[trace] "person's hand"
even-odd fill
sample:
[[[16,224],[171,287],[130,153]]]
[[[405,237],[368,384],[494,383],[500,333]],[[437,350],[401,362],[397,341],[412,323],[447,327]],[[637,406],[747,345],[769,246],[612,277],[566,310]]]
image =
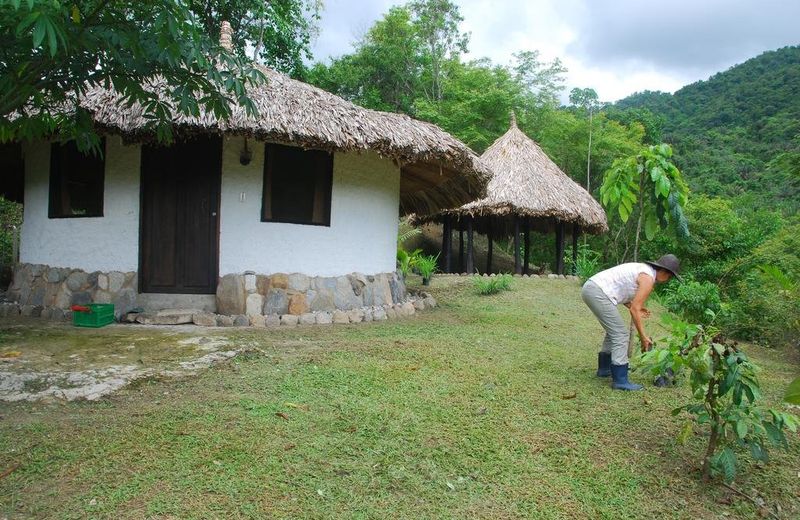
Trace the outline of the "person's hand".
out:
[[[645,336],[640,338],[641,342],[641,352],[644,353],[649,351],[652,349],[653,343],[652,339],[649,337]]]

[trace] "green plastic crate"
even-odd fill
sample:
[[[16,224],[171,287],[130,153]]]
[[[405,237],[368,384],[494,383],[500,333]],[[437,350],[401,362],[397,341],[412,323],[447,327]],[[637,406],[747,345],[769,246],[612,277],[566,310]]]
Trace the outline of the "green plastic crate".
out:
[[[104,304],[92,303],[84,306],[89,308],[89,311],[73,311],[73,326],[97,328],[110,324],[114,321],[114,304]]]

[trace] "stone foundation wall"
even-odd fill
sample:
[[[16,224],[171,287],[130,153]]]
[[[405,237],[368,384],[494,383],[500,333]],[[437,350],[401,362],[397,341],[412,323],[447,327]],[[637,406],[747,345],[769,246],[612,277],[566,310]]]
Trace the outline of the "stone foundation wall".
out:
[[[96,272],[88,273],[78,269],[50,267],[46,265],[22,263],[15,266],[13,280],[6,297],[10,300],[18,303],[21,314],[29,316],[43,316],[56,319],[64,318],[72,305],[82,305],[90,303],[114,303],[117,318],[135,307],[137,292],[137,272],[123,272],[113,271],[108,273]]]
[[[406,287],[401,277],[396,272],[369,276],[356,273],[337,277],[311,277],[301,274],[275,274],[268,276],[248,272],[241,274],[229,274],[220,278],[216,294],[217,314],[232,316],[302,315],[317,312],[347,311],[372,307],[392,306],[404,303],[407,299]],[[14,270],[13,281],[6,295],[7,299],[17,303],[21,313],[28,316],[67,317],[71,306],[92,303],[114,303],[117,319],[137,307],[137,272],[87,272],[77,269],[52,267],[38,264],[18,264]]]
[[[357,273],[336,277],[310,277],[299,273],[289,274],[257,275],[251,271],[241,274],[229,274],[222,277],[218,285],[216,297],[217,313],[225,315],[294,315],[298,316],[312,312],[332,312],[338,310],[352,310],[366,307],[392,305],[402,303],[408,295],[402,278],[396,272],[369,276]]]

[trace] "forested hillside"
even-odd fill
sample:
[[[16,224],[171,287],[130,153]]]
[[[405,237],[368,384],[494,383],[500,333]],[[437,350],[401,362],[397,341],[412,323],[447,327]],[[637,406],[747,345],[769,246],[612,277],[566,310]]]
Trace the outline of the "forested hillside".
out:
[[[737,197],[748,193],[758,205],[779,206],[786,211],[797,211],[800,194],[800,47],[795,46],[767,52],[708,79],[686,86],[672,95],[660,92],[637,93],[616,103],[612,109],[646,109],[663,118],[663,140],[674,144],[677,162],[694,191],[716,196]]]

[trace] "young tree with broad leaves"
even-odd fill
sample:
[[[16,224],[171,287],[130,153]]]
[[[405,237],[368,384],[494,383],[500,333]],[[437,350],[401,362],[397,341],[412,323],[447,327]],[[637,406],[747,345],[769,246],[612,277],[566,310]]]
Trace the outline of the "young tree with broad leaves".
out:
[[[607,208],[618,213],[623,223],[627,223],[632,214],[637,216],[633,260],[637,262],[642,230],[647,240],[652,240],[660,229],[665,229],[672,225],[679,238],[687,238],[689,234],[687,221],[683,209],[687,200],[689,190],[679,170],[672,162],[672,148],[665,143],[646,147],[635,155],[615,160],[609,170],[605,173],[603,183],[600,189],[601,202]]]

